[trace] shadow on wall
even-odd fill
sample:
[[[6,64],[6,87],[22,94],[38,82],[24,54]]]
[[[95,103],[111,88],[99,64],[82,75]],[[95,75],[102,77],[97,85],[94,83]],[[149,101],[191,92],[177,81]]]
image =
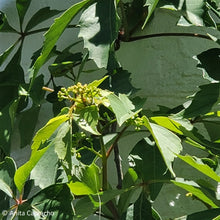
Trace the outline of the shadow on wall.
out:
[[[137,95],[148,97],[146,107],[153,109],[157,108],[157,103],[170,107],[173,107],[185,101],[185,97],[194,93],[197,89],[194,85],[204,84],[208,82],[202,78],[202,72],[196,68],[197,62],[192,57],[211,47],[215,47],[215,43],[204,39],[200,39],[168,37],[160,38],[155,39],[153,38],[134,42],[122,43],[120,50],[116,53],[124,69],[131,72],[131,79],[135,88],[140,88]],[[140,35],[163,32],[177,32],[183,28],[176,26],[177,18],[176,13],[171,14],[166,12],[166,10],[157,10],[157,14],[150,25],[142,32],[137,34]],[[177,194],[177,190],[167,187],[163,189],[162,194],[167,200],[160,199],[163,202],[155,205],[163,207],[164,216],[173,216],[183,208],[177,205],[183,196]],[[31,62],[30,57],[34,51],[38,50],[43,40],[42,33],[28,37],[24,49],[24,54],[22,58],[22,63],[28,79],[28,69]],[[64,9],[71,5],[71,1],[49,0],[33,0],[29,11],[26,18],[30,17],[34,12],[43,7],[50,5],[54,8],[59,9]],[[14,28],[18,27],[18,18],[15,19],[16,12],[14,0],[0,0],[0,10],[8,14],[8,19]],[[14,136],[12,158],[13,156],[20,166],[28,158],[30,153],[27,148],[22,150],[18,148],[19,144],[19,135],[15,132]],[[58,42],[58,48],[62,49],[69,45],[70,40],[77,39],[77,32],[73,30],[68,30]],[[16,39],[16,35],[1,33],[0,36],[1,39],[0,52],[4,51]],[[43,105],[39,118],[38,128],[42,126],[52,114],[51,105]],[[97,77],[97,73],[95,74],[90,73],[90,75],[84,75],[81,80],[85,82],[91,81]],[[48,26],[52,24],[52,20],[42,24],[42,27]],[[171,209],[171,213],[167,213],[167,206],[174,207],[175,211]],[[47,76],[48,70],[42,67],[41,72]],[[196,28],[187,29],[187,31],[192,30],[196,31]],[[91,63],[91,68],[95,68],[93,63]],[[127,146],[127,141],[122,145]],[[127,148],[123,151],[128,152]],[[102,73],[98,73],[100,77]],[[193,208],[188,206],[188,209]]]

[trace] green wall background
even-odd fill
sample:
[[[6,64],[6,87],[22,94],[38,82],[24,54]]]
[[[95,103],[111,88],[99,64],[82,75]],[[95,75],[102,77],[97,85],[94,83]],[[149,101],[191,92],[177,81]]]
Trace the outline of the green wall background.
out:
[[[197,62],[192,57],[210,48],[218,46],[214,42],[203,39],[184,37],[161,37],[142,40],[134,42],[122,43],[117,55],[124,69],[128,70],[131,74],[131,81],[134,87],[141,89],[136,94],[148,98],[145,107],[155,110],[158,104],[171,107],[181,104],[186,100],[186,96],[191,95],[198,90],[197,85],[207,84],[209,82],[202,77],[202,71],[196,68]],[[206,208],[199,202],[191,199],[185,196],[186,192],[170,185],[165,185],[154,204],[156,208],[159,208],[160,213],[164,220],[187,214]],[[141,35],[164,32],[194,32],[201,31],[201,28],[189,27],[190,28],[175,26],[178,20],[177,13],[161,9],[156,11],[154,18],[144,31],[136,34]],[[28,79],[28,71],[30,63],[30,58],[33,52],[39,48],[43,40],[42,34],[38,34],[26,38],[24,50],[24,55],[22,59],[22,64],[26,72],[26,79]],[[43,7],[50,6],[57,9],[64,9],[78,1],[61,0],[33,0],[29,11],[25,20],[27,21],[30,16],[39,9]],[[12,152],[12,156],[16,161],[18,165],[22,164],[28,159],[30,152],[29,148],[19,149],[19,135],[15,128],[15,132],[13,137]],[[0,0],[0,10],[6,13],[10,22],[14,27],[18,27],[17,17],[14,0]],[[122,155],[122,163],[124,167],[128,166],[127,156],[130,151],[132,146],[140,139],[140,135],[136,135],[129,139],[123,139],[120,143],[120,148]],[[76,30],[67,30],[62,36],[58,43],[58,50],[68,46],[70,40],[78,39]],[[37,128],[42,127],[52,115],[51,106],[45,103],[42,107]],[[0,33],[0,53],[4,51],[16,38],[15,34]],[[102,77],[105,70],[83,75],[81,79],[82,82],[88,82],[94,79]],[[188,175],[196,175],[192,170],[182,170],[181,164],[178,160],[175,164],[177,174],[188,173]],[[48,72],[47,68],[43,67],[40,72],[45,74],[45,82],[48,77]],[[52,24],[52,20],[39,25],[43,27]],[[114,165],[110,164],[109,169],[112,174],[114,174]],[[95,68],[94,63],[90,62],[87,68],[91,69]],[[112,175],[112,182],[116,184],[116,176]],[[188,146],[184,146],[187,150],[194,151]],[[77,46],[82,49],[82,43]],[[69,82],[59,82],[63,85]],[[207,30],[203,27],[203,34]],[[0,71],[5,67],[3,66]]]

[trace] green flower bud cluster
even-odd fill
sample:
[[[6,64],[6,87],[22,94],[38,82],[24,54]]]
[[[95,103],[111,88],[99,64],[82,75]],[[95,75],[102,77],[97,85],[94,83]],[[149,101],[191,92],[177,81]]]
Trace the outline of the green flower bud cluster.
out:
[[[142,118],[141,118],[137,115],[134,116],[127,121],[127,123],[131,124],[129,125],[134,125],[135,126],[135,130],[137,131],[141,130],[141,127],[144,123]]]
[[[70,102],[74,103],[75,109],[77,108],[80,109],[87,106],[94,105],[99,106],[97,105],[101,104],[103,98],[104,98],[101,94],[101,89],[94,86],[91,86],[86,84],[82,85],[82,84],[78,82],[77,84],[67,88],[61,88],[61,89],[58,93],[58,99],[61,101],[65,99],[70,101]]]
[[[134,121],[136,128],[135,126],[135,130],[139,131],[141,128],[141,127],[144,123],[142,118],[138,117],[136,117]]]

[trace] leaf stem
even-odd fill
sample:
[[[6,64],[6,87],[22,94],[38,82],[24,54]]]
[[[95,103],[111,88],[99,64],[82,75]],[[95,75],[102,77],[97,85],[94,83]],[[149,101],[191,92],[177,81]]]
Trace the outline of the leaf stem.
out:
[[[21,35],[25,35],[26,36],[38,33],[43,32],[45,32],[49,30],[50,28],[51,27],[47,27],[43,28],[31,31],[24,33],[20,33],[22,32],[18,33]],[[76,28],[79,26],[77,25],[68,25],[67,28]]]
[[[95,154],[100,158],[102,158],[102,154],[101,154],[93,149],[94,148],[90,148],[86,146],[84,146],[82,147],[77,150],[76,149],[76,153],[80,152],[82,150],[86,150],[90,151]]]

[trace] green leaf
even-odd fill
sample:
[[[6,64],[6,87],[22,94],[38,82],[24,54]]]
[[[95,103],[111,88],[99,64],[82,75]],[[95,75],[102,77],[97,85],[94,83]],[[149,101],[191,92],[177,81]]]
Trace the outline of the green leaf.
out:
[[[127,24],[126,31],[128,33],[132,33],[137,29],[135,28],[139,27],[141,23],[142,25],[144,15],[146,11],[144,5],[146,1],[147,0],[135,0],[131,1],[126,1],[126,3],[124,3],[124,6],[126,10],[124,10],[125,12],[125,16],[127,20]],[[126,37],[128,37],[127,35]]]
[[[13,129],[15,116],[17,110],[18,104],[18,100],[14,100],[6,106],[0,111],[0,147],[3,151],[5,155],[9,155],[10,153],[10,149],[11,137]]]
[[[25,182],[29,175],[32,170],[40,159],[52,144],[53,142],[49,144],[45,142],[48,141],[51,136],[60,125],[67,120],[68,120],[68,115],[62,115],[51,119],[43,128],[38,131],[33,140],[31,157],[30,157],[29,161],[22,166],[16,171],[14,179],[16,185],[19,191],[21,192],[24,186]],[[43,147],[44,148],[40,149],[40,147]],[[47,147],[42,146],[44,145]]]
[[[125,94],[129,95],[135,93],[138,89],[132,86],[131,81],[131,73],[128,72],[128,71],[121,68],[119,68],[114,71],[114,74],[110,74],[108,80],[106,80],[102,83],[101,87],[108,90],[112,91],[118,94],[119,93]]]
[[[18,12],[20,23],[21,26],[23,23],[24,18],[27,11],[32,0],[16,0],[16,7]]]
[[[76,215],[75,216],[77,220],[82,220],[84,219],[95,212],[96,210],[109,201],[115,198],[119,195],[125,192],[127,190],[106,190],[108,191],[101,192],[95,195],[89,195],[84,197],[77,201],[76,205],[74,207]]]
[[[30,30],[42,22],[43,22],[48,19],[58,14],[63,11],[55,10],[51,10],[50,7],[44,7],[46,8],[42,8],[33,15],[27,24],[24,32],[26,32]]]
[[[159,0],[146,0],[145,6],[148,6],[148,11],[147,16],[144,23],[142,27],[142,29],[145,27],[151,16],[156,8],[157,4],[158,4]]]
[[[72,45],[71,45],[66,48],[58,55],[53,64],[51,64],[48,68],[50,72],[54,77],[58,77],[66,75],[67,73],[72,71],[73,67],[79,64],[82,60],[82,53],[76,52],[78,53],[73,53],[69,52],[70,48],[74,46],[80,42],[77,42]]]
[[[186,11],[186,16],[189,21],[194,25],[199,26],[203,26],[204,24],[203,20],[203,16],[205,11],[204,12],[205,1],[203,0],[185,0],[184,4],[184,8]]]
[[[135,112],[131,111],[134,110],[135,110],[135,106],[132,103],[127,97],[127,96],[123,94],[119,94],[119,96],[114,95],[116,94],[111,94],[107,96],[107,97],[113,110],[116,116],[117,122],[119,125],[120,126],[127,120],[137,114],[141,111],[141,109]]]
[[[119,211],[121,214],[125,213],[129,206],[137,200],[141,192],[142,188],[140,186],[139,188],[135,188],[124,193],[120,195],[120,198],[118,203],[118,207]],[[136,172],[135,172],[133,168],[129,168],[123,179],[122,188],[125,189],[133,186],[137,184],[138,184],[138,176]]]
[[[200,172],[204,174],[209,177],[218,182],[220,182],[220,176],[217,175],[208,165],[204,164],[203,164],[202,160],[196,157],[192,157],[188,155],[189,156],[184,156],[178,155],[179,158],[190,165],[191,166],[198,170]]]
[[[14,179],[14,181],[16,185],[19,192],[22,192],[25,182],[30,174],[30,173],[44,154],[52,145],[53,144],[49,144],[49,145],[40,150],[34,150],[32,151],[31,156],[28,162],[25,163],[25,164],[18,168],[18,169],[15,174]]]
[[[203,73],[203,77],[211,81],[215,80],[219,81],[220,79],[220,77],[218,69],[220,65],[220,57],[219,59],[220,53],[220,48],[213,48],[203,52],[196,56],[196,57],[199,62],[199,63],[197,66],[197,67],[202,69]]]
[[[34,219],[59,219],[72,220],[73,218],[73,209],[72,204],[73,198],[67,185],[65,184],[56,184],[48,187],[42,190],[18,207],[18,213],[24,213],[24,215],[19,215],[19,220],[28,220],[33,218]]]
[[[64,160],[66,156],[67,152],[67,146],[68,140],[67,140],[70,130],[70,126],[69,122],[65,122],[59,129],[56,136],[54,140],[54,149],[59,159]]]
[[[68,185],[71,191],[74,195],[85,195],[94,194],[98,193],[101,187],[100,172],[100,168],[93,163],[91,165],[87,166],[79,167],[80,171],[74,176],[79,180],[77,181],[71,181]]]
[[[178,134],[183,135],[189,136],[187,135],[193,130],[193,126],[188,120],[184,119],[176,119],[171,117],[157,116],[155,117],[151,117],[150,120],[155,123],[168,129]]]
[[[32,98],[33,104],[38,106],[42,104],[42,102],[44,102],[45,101],[44,96],[45,96],[45,92],[42,88],[44,85],[44,77],[42,74],[38,76],[35,80],[32,86],[32,87],[29,92],[30,97]]]
[[[74,63],[70,61],[66,62],[58,63],[51,64],[48,68],[52,76],[56,77],[60,77],[64,76],[69,72],[71,71],[74,65]]]
[[[86,107],[80,110],[79,113],[80,114],[73,114],[74,117],[73,118],[80,127],[85,130],[91,133],[96,135],[100,135],[100,134],[97,129],[98,121],[99,117],[99,113],[97,107],[95,105],[91,105],[91,106]]]
[[[160,116],[158,117],[151,117],[150,120],[155,123],[168,129],[178,134],[186,137],[185,141],[193,146],[194,146],[203,150],[207,150],[208,149],[212,151],[213,153],[218,154],[219,152],[219,144],[217,143],[213,143],[204,138],[198,131],[189,121],[185,119],[181,119],[174,117],[166,117]]]
[[[107,77],[108,79],[108,76],[107,76],[103,77],[103,78],[99,80],[95,80],[92,82],[88,84],[88,87],[97,87],[101,84],[103,83],[103,80],[104,82]]]
[[[94,60],[98,67],[100,68],[104,67],[107,68],[111,47],[114,41],[117,37],[118,33],[116,21],[117,20],[116,15],[116,10],[114,2],[115,1],[104,0],[96,2],[90,6],[82,13],[79,24],[80,24],[80,28],[79,37],[82,37],[84,41],[84,47],[89,49],[89,57]]]
[[[1,54],[0,55],[0,67],[2,65],[7,58],[11,53],[19,41],[17,41],[6,50]]]
[[[168,169],[169,169],[173,176],[175,176],[175,174],[172,168],[172,163],[174,160],[176,156],[176,155],[180,153],[182,149],[181,140],[173,133],[163,127],[160,126],[156,124],[150,123],[146,117],[147,116],[143,116],[142,118],[144,122],[144,126],[150,131],[156,143],[157,147],[158,147],[163,158],[165,162]]]
[[[205,193],[204,194],[202,190],[196,183],[187,181],[179,180],[177,181],[171,180],[175,185],[180,187],[191,193],[199,199],[214,208],[218,208],[218,207]]]
[[[37,123],[40,110],[40,108],[39,106],[35,106],[28,110],[20,113],[19,127],[20,139],[21,143],[21,147],[24,147],[31,143],[35,131],[36,123]],[[32,119],[30,124],[30,118]]]
[[[169,180],[170,178],[170,172],[167,172],[167,167],[163,160],[163,159],[160,152],[153,141],[152,143],[149,138],[144,138],[136,144],[130,154],[132,159],[133,159],[135,165],[134,168],[140,178],[145,182],[156,180]],[[155,200],[161,189],[163,185],[163,183],[153,183],[149,185],[149,187],[151,200]]]
[[[69,116],[65,114],[66,115],[61,115],[54,118],[50,119],[46,125],[37,132],[33,140],[33,143],[31,147],[32,150],[38,150],[41,144],[45,143],[51,136],[60,125],[64,122],[68,120]]]
[[[219,207],[218,209],[214,209],[202,211],[188,215],[186,219],[187,220],[196,220],[200,219],[205,220],[210,220],[210,219],[214,220],[218,220],[220,219],[215,217],[219,217],[220,209]]]
[[[189,104],[190,105],[186,106],[184,110],[177,114],[177,115],[181,116],[181,115],[185,118],[190,118],[205,114],[209,112],[218,100],[219,98],[219,94],[220,84],[218,83],[212,83],[210,84],[199,86],[200,89],[201,90],[189,98],[193,98],[192,99]]]
[[[7,19],[6,15],[2,12],[0,10],[0,32],[14,32],[18,33],[17,32],[14,28],[10,26],[7,20]]]
[[[152,216],[152,213],[151,204],[146,197],[145,193],[143,192],[142,192],[138,199],[134,204],[134,216],[135,220],[144,220],[142,219],[154,220]]]
[[[1,190],[6,193],[9,197],[13,198],[15,194],[15,186],[13,181],[13,177],[15,173],[16,169],[16,167],[15,163],[12,158],[8,157],[5,157],[4,162],[3,160],[0,164],[0,190]]]
[[[18,85],[25,82],[24,79],[24,73],[23,69],[20,64],[21,58],[22,47],[20,46],[15,54],[11,60],[6,67],[4,71],[0,72],[0,86],[14,86],[18,87]]]
[[[79,12],[82,8],[86,6],[86,4],[90,2],[92,0],[85,0],[78,3],[77,3],[65,11],[59,18],[55,19],[55,21],[48,31],[46,32],[45,36],[45,40],[43,45],[43,49],[41,54],[37,59],[32,68],[32,79],[30,87],[31,88],[36,77],[42,65],[46,62],[48,57],[50,53],[54,47],[57,41],[67,26],[72,20]]]
[[[40,159],[31,172],[30,176],[31,177],[29,178],[34,180],[34,184],[35,186],[39,186],[42,189],[54,184],[55,184],[56,177],[57,173],[58,165],[58,159],[57,155],[54,150],[54,145],[52,145],[44,154]]]

